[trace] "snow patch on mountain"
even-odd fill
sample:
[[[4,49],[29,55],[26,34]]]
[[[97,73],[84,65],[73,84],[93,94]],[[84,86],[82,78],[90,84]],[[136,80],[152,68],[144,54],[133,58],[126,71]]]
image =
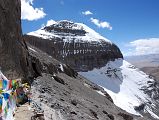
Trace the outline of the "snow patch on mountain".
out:
[[[83,31],[84,29],[87,33],[86,32],[86,37],[89,41],[90,38],[94,38],[94,40],[100,40],[98,39],[103,40],[104,40],[111,43],[111,41],[106,38],[102,36],[98,33],[94,31],[94,30],[82,23],[75,23],[79,26],[82,26],[83,27]]]
[[[88,79],[104,88],[104,90],[108,92],[108,93],[112,98],[114,102],[114,104],[130,113],[137,115],[141,115],[136,111],[134,109],[134,107],[137,106],[141,105],[143,103],[147,103],[151,100],[147,94],[145,94],[143,90],[140,89],[147,87],[148,87],[148,81],[155,81],[152,79],[150,79],[148,75],[136,68],[132,65],[126,61],[121,59],[118,59],[114,61],[110,61],[110,62],[105,65],[107,66],[98,69],[96,68],[91,71],[85,72],[79,72],[79,73]],[[148,107],[146,107],[147,111],[154,117],[155,115],[156,119],[158,116],[153,113]]]
[[[98,42],[100,43],[104,41],[107,42],[111,43],[111,41],[104,37],[99,34],[100,33],[95,32],[95,31],[84,24],[82,23],[74,23],[70,21],[65,20],[61,20],[61,21],[54,22],[52,25],[48,26],[45,27],[55,27],[62,30],[64,29],[73,30],[78,30],[85,31],[86,33],[81,35],[77,35],[70,32],[66,32],[60,31],[62,32],[58,31],[58,32],[55,30],[47,31],[44,27],[36,31],[34,31],[27,34],[30,35],[38,37],[45,39],[47,39],[51,40],[56,38],[60,38],[61,39],[65,42],[72,42],[74,40],[76,42]]]
[[[53,38],[58,37],[60,36],[56,35],[44,30],[45,29],[39,29],[39,30],[28,33],[28,35],[30,35],[38,37],[45,39],[47,39],[51,40]]]

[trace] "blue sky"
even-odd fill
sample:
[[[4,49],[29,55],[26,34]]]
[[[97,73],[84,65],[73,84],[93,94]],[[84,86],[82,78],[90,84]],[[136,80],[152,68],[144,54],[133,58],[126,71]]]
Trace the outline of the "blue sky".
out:
[[[22,23],[23,33],[34,31],[40,28],[42,24],[46,24],[48,20],[52,19],[55,20],[61,20],[65,19],[70,20],[74,22],[81,22],[85,24],[101,34],[103,36],[109,39],[116,44],[117,44],[124,54],[125,55],[130,55],[152,53],[158,53],[159,51],[159,0],[22,0],[22,2],[28,2],[32,9],[32,10],[25,6],[21,9],[27,9],[22,11],[22,16],[25,15],[22,19]],[[103,27],[93,23],[90,19],[96,19],[100,23],[105,22],[111,26]],[[86,11],[89,11],[93,14],[87,15],[81,14]],[[157,48],[151,52],[150,52],[155,46]],[[33,10],[36,11],[34,16]],[[152,40],[153,44],[150,46]],[[112,30],[109,28],[112,27]],[[31,12],[30,13],[25,12]]]

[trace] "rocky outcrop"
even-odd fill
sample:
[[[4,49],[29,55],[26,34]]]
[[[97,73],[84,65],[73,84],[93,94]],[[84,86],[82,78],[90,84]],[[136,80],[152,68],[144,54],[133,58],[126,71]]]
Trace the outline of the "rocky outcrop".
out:
[[[7,78],[12,79],[24,77],[28,72],[28,64],[29,66],[28,59],[28,55],[26,45],[22,39],[21,22],[21,4],[20,0],[1,0],[0,3],[0,17],[1,15],[0,24],[0,66],[2,70],[7,77]]]
[[[31,59],[31,63],[33,76],[37,77],[42,75],[42,73],[52,74],[52,75],[56,74],[60,72],[60,73],[64,73],[69,76],[75,78],[78,74],[73,69],[68,66],[64,64],[63,64],[52,57],[50,56],[46,53],[29,44],[27,44],[27,45],[29,49],[29,54]]]

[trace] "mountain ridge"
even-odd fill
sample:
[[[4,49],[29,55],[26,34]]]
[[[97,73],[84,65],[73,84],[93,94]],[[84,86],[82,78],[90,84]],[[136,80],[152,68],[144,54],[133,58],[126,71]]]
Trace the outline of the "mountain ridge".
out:
[[[147,54],[149,55],[145,55],[131,56],[126,56],[125,58],[126,60],[140,68],[145,67],[155,67],[159,66],[159,54]]]

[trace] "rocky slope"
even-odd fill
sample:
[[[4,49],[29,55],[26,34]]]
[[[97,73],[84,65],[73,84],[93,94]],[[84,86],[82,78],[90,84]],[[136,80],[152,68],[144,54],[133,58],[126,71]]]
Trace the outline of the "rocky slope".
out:
[[[48,120],[53,120],[51,119],[58,120],[134,120],[148,120],[148,118],[141,118],[130,114],[117,107],[113,104],[113,101],[109,95],[104,90],[104,89],[93,83],[89,81],[75,72],[73,72],[71,68],[66,67],[66,65],[56,60],[44,52],[28,44],[29,48],[29,52],[33,59],[34,57],[35,59],[35,67],[41,76],[37,77],[34,81],[32,85],[33,101],[34,102],[38,112],[44,112],[45,119]]]
[[[24,36],[25,41],[39,48],[55,58],[63,62],[64,63],[71,65],[72,68],[77,71],[82,71],[91,70],[95,67],[100,67],[105,65],[109,60],[113,60],[117,58],[122,58],[122,54],[117,46],[107,39],[103,37],[87,26],[81,23],[74,23],[70,21],[62,20],[64,21],[58,21],[52,25],[51,26],[47,26],[36,31],[28,33],[28,34]]]

